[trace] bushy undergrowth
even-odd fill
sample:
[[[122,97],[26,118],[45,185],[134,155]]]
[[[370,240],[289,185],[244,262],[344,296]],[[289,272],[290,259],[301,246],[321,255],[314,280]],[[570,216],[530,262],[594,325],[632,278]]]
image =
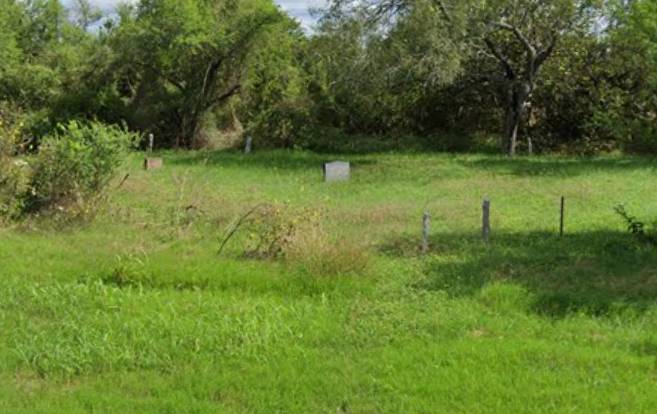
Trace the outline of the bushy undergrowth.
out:
[[[348,133],[338,128],[315,126],[306,126],[300,129],[295,145],[298,147],[320,153],[336,153],[359,154],[391,152],[397,151],[412,152],[451,152],[455,153],[466,152],[491,152],[496,153],[498,149],[498,139],[490,135],[482,134],[471,134],[454,131],[437,131],[423,135],[401,132],[392,132],[385,135],[359,134]]]
[[[20,133],[22,125],[17,119],[0,116],[0,219],[7,221],[31,215],[46,213],[55,213],[68,217],[82,217],[94,212],[103,200],[107,187],[115,175],[119,166],[123,163],[128,151],[137,139],[137,135],[126,131],[121,128],[93,122],[83,123],[72,121],[65,125],[60,125],[57,132],[44,138],[36,153],[29,153],[25,147],[25,141]]]
[[[20,195],[26,193],[28,186],[28,167],[26,162],[15,157],[23,144],[21,133],[22,122],[18,113],[19,112],[7,110],[4,106],[0,108],[0,220],[5,220],[15,217],[22,210],[22,200]]]

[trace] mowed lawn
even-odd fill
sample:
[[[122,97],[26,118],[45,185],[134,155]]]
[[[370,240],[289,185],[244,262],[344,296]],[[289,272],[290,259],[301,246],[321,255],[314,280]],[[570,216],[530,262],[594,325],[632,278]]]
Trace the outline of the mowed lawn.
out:
[[[110,203],[90,225],[57,226],[43,221],[0,230],[0,413],[425,413],[656,412],[657,396],[657,249],[636,243],[613,208],[622,202],[630,213],[650,223],[657,218],[657,161],[625,157],[583,159],[548,157],[510,159],[483,155],[405,155],[329,156],[300,152],[259,152],[248,156],[227,152],[167,152],[163,170],[141,171],[142,157],[135,154],[112,187]],[[221,255],[216,252],[229,224],[260,203],[269,203],[302,219],[308,210],[320,212],[323,239],[333,248],[323,250],[326,272],[309,265],[305,258],[268,260],[245,257],[243,248],[247,235],[238,232]],[[337,158],[353,162],[351,182],[323,184],[321,163]],[[481,241],[481,204],[484,196],[491,199],[492,233],[489,245]],[[431,212],[431,251],[426,257],[419,254],[422,215]],[[558,237],[560,196],[566,196],[566,236]]]

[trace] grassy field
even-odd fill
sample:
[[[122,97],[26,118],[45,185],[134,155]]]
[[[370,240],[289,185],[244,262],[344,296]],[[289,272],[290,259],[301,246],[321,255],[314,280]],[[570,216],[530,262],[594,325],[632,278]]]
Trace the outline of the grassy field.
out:
[[[623,202],[632,214],[648,220],[657,217],[657,162],[635,158],[507,158],[470,155],[377,155],[341,157],[353,162],[353,178],[349,183],[322,184],[320,164],[333,157],[305,153],[273,152],[255,153],[164,153],[165,169],[142,172],[139,155],[131,158],[128,181],[113,190],[110,204],[91,225],[59,228],[42,223],[0,230],[0,413],[325,413],[655,412],[657,398],[657,250],[636,243],[612,209]],[[261,259],[244,256],[249,230],[239,231],[220,256],[216,252],[229,224],[259,203],[271,203],[292,219],[304,220],[310,210],[321,217],[309,228],[318,233],[287,258]],[[492,238],[487,246],[480,240],[481,200],[488,195],[492,202]],[[425,257],[418,255],[423,211],[432,214],[431,253]],[[567,198],[566,238],[558,238],[560,196]]]

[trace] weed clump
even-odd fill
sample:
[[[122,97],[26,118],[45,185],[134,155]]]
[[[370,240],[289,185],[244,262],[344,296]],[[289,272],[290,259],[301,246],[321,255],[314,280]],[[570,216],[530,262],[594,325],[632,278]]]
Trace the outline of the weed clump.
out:
[[[280,260],[297,267],[307,273],[317,276],[332,276],[360,274],[367,268],[369,259],[365,249],[355,243],[340,241],[331,238],[323,224],[326,218],[320,210],[309,208],[293,209],[286,205],[267,204],[255,207],[235,222],[228,231],[220,249],[220,254],[228,241],[242,228],[246,234],[241,250],[244,257],[266,260]]]
[[[653,246],[657,246],[657,223],[652,226],[648,226],[642,221],[628,213],[622,203],[615,208],[616,213],[626,222],[628,231],[636,237],[640,241]]]
[[[369,262],[369,256],[364,246],[358,244],[352,241],[341,241],[331,240],[322,226],[311,228],[299,233],[294,241],[289,247],[286,257],[288,263],[294,264],[303,271],[309,274],[319,276],[329,276],[360,275],[366,272]]]
[[[146,255],[141,255],[129,254],[127,255],[121,255],[117,256],[115,266],[108,271],[102,274],[101,280],[104,284],[116,286],[120,288],[127,287],[135,287],[148,286],[152,284],[154,279],[152,272],[149,271],[148,263],[148,259]]]

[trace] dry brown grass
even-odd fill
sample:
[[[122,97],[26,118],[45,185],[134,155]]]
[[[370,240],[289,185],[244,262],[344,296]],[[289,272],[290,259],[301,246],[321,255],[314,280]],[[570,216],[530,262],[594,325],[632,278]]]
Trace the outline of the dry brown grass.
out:
[[[358,276],[365,274],[369,265],[370,257],[366,247],[350,240],[333,240],[321,225],[305,227],[296,233],[294,239],[290,244],[286,253],[286,259],[289,263],[299,267],[306,272],[314,276],[324,277],[333,276],[343,276],[347,275]]]

